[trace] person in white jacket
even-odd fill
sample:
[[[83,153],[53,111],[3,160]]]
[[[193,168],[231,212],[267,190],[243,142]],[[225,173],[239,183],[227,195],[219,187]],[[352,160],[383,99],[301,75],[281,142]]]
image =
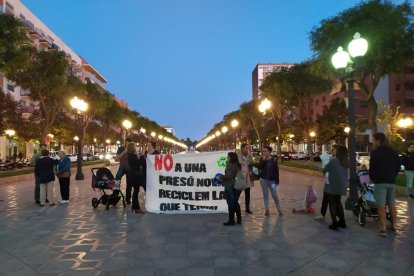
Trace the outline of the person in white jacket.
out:
[[[241,169],[243,174],[244,175],[249,187],[248,188],[244,190],[245,196],[245,212],[252,215],[252,211],[250,209],[250,188],[254,187],[254,182],[250,180],[249,171],[250,171],[253,164],[253,159],[251,155],[251,149],[250,145],[246,144],[242,144],[241,147],[241,151],[238,155],[239,161],[241,165]]]

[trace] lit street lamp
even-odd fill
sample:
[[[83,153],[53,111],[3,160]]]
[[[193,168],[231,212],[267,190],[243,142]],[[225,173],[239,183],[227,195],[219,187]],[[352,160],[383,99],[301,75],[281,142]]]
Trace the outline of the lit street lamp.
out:
[[[70,102],[71,106],[75,111],[75,117],[77,124],[77,131],[78,135],[77,144],[77,172],[75,178],[77,180],[83,180],[84,176],[82,170],[82,151],[83,145],[82,147],[83,137],[83,132],[81,128],[82,120],[82,112],[85,112],[88,108],[88,104],[83,100],[76,97],[74,97]]]
[[[368,43],[358,32],[354,34],[354,39],[348,44],[348,52],[344,51],[342,47],[338,47],[337,52],[332,57],[332,63],[335,68],[336,69],[341,72],[342,77],[348,83],[348,97],[349,101],[348,112],[349,130],[348,141],[348,145],[350,164],[350,192],[345,204],[345,209],[351,210],[358,200],[357,180],[356,169],[356,136],[355,113],[355,99],[354,84],[355,80],[353,75],[355,71],[359,69],[358,59],[364,56],[368,49]]]
[[[231,127],[233,128],[237,128],[239,124],[239,121],[235,119],[234,118],[231,122]]]
[[[313,154],[316,150],[316,145],[315,147],[316,138],[315,140],[316,135],[315,131],[311,131],[309,134],[309,135],[311,138],[313,148],[312,150]]]
[[[128,132],[129,130],[132,126],[132,125],[131,121],[130,121],[126,119],[122,122],[122,126],[125,128],[125,132],[124,143],[126,138],[129,134]]]
[[[407,140],[407,127],[408,127],[412,126],[413,122],[411,118],[404,118],[400,119],[397,123],[397,126],[404,129],[404,141]]]
[[[11,160],[12,156],[12,137],[16,134],[15,130],[11,129],[6,129],[4,132],[9,139],[9,160]]]

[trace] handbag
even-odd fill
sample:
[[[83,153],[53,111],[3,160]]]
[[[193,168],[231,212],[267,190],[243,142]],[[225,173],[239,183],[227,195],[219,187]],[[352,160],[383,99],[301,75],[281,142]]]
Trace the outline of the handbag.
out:
[[[235,179],[234,188],[239,191],[242,191],[249,187],[247,180],[243,175],[241,170],[239,170],[236,175]]]
[[[57,177],[62,178],[67,178],[71,176],[71,175],[69,171],[66,171],[57,175],[59,176]]]
[[[250,180],[253,181],[259,180],[260,178],[259,173],[258,175],[258,170],[256,166],[249,166],[249,172],[248,172]]]

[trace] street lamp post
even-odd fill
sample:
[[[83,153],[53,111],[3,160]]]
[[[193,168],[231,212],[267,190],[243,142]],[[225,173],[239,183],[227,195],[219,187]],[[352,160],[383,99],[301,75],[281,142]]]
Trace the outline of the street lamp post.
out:
[[[13,137],[16,133],[15,130],[11,129],[6,129],[4,132],[9,139],[9,160],[13,159],[12,158],[12,135]]]
[[[122,122],[122,125],[125,129],[125,137],[123,137],[124,143],[125,144],[126,137],[129,135],[129,130],[132,126],[132,125],[131,121],[130,121],[126,119]]]
[[[258,107],[259,113],[260,111],[263,115],[263,127],[265,130],[266,122],[266,113],[271,107],[272,103],[266,98],[262,100]]]
[[[312,148],[312,153],[315,153],[316,149],[315,142],[316,144],[316,135],[315,131],[311,131],[309,134],[310,138],[311,136]]]
[[[356,135],[355,112],[355,99],[354,84],[355,80],[353,75],[358,68],[358,59],[366,54],[368,47],[368,42],[361,37],[359,33],[355,33],[354,38],[348,45],[348,52],[344,51],[342,47],[339,47],[336,53],[332,57],[332,63],[334,67],[342,73],[342,76],[346,82],[348,87],[348,96],[349,100],[348,111],[349,131],[348,140],[348,145],[350,164],[350,180],[349,184],[350,188],[350,192],[345,204],[345,209],[351,210],[358,200],[357,180],[356,169]],[[354,65],[356,65],[354,69]]]
[[[82,118],[82,112],[85,112],[88,108],[88,104],[84,101],[81,99],[76,98],[78,97],[74,97],[71,101],[70,103],[72,107],[76,112],[75,113],[75,117],[77,124],[78,141],[77,142],[77,172],[75,178],[77,180],[82,180],[84,179],[84,175],[82,171],[82,149],[83,133],[81,128]]]

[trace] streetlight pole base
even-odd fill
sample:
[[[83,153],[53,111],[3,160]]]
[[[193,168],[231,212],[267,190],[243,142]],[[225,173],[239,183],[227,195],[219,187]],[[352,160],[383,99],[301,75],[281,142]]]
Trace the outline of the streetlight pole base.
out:
[[[84,176],[83,172],[77,172],[76,177],[75,175],[75,180],[84,180]]]

